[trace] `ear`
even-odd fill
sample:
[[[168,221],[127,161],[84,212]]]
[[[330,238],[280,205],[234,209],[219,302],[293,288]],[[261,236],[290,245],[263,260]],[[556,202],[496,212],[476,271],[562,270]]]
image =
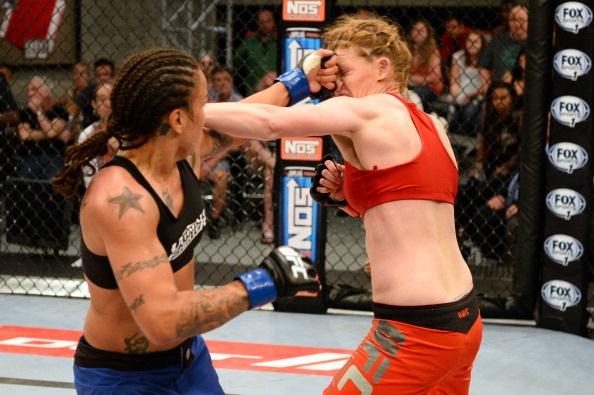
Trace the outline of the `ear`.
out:
[[[174,134],[181,134],[182,132],[182,117],[185,116],[185,115],[181,109],[175,109],[170,112],[168,116],[166,116],[166,123],[168,123]]]
[[[378,68],[377,71],[378,73],[377,78],[378,76],[378,81],[381,81],[385,79],[390,75],[391,71],[391,61],[386,57],[380,57],[376,60]]]

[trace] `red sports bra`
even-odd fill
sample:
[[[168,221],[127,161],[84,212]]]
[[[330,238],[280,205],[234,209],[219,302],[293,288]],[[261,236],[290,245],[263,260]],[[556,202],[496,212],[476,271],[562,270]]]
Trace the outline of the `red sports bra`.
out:
[[[399,200],[432,200],[454,204],[458,186],[458,171],[442,142],[432,121],[428,115],[421,111],[412,103],[405,101],[397,95],[393,95],[406,105],[412,120],[420,137],[422,146],[418,155],[411,161],[403,164],[379,170],[376,165],[372,170],[363,170],[356,168],[345,161],[344,186],[345,196],[350,206],[362,216],[368,209],[383,203]]]

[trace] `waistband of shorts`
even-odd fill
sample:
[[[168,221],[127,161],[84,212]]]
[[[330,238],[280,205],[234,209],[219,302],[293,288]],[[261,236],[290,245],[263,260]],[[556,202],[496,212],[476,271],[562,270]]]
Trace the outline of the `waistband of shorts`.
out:
[[[398,306],[374,303],[372,308],[375,318],[401,322],[407,324],[433,329],[466,333],[469,331],[479,315],[479,307],[477,299],[473,288],[467,295],[456,301],[442,304],[413,306]]]
[[[75,365],[86,368],[105,368],[123,371],[143,371],[173,367],[178,367],[185,368],[190,364],[194,357],[192,350],[192,344],[195,338],[193,337],[186,340],[178,346],[169,350],[136,354],[131,354],[101,350],[94,347],[88,343],[84,336],[81,336],[75,352],[74,361]]]

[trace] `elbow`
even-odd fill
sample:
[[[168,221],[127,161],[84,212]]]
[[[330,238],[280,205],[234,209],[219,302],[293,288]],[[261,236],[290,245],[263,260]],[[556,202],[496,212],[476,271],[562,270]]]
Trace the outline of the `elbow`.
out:
[[[138,322],[143,333],[149,341],[150,343],[156,346],[168,346],[179,340],[175,328],[175,315],[173,311],[167,311],[163,312],[155,312],[151,314],[151,316],[142,323]]]
[[[146,337],[151,345],[161,348],[165,346],[166,347],[174,342],[175,338],[169,333],[161,328],[156,327],[152,327],[144,331],[143,332]]]

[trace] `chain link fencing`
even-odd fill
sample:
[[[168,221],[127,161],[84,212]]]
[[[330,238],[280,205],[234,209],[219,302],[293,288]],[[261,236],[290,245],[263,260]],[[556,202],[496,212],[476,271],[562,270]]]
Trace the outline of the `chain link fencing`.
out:
[[[103,0],[23,0],[3,2],[1,11],[0,63],[5,71],[0,93],[1,124],[0,183],[1,190],[0,289],[10,293],[86,296],[79,259],[80,237],[77,213],[84,187],[75,199],[65,200],[50,189],[49,181],[63,163],[64,148],[94,131],[109,110],[97,87],[101,81],[110,82],[119,65],[131,52],[153,46],[175,46],[194,54],[203,65],[210,79],[209,101],[237,100],[270,85],[276,76],[280,1],[182,0],[159,0],[115,2]],[[398,22],[411,45],[418,49],[410,89],[412,99],[446,123],[461,172],[455,222],[462,252],[471,268],[477,289],[484,299],[502,307],[510,294],[515,261],[514,252],[517,223],[517,178],[525,61],[520,47],[500,38],[515,24],[527,22],[510,15],[511,3],[482,1],[351,1],[337,1],[334,14],[374,12]],[[211,221],[204,238],[197,248],[197,285],[221,285],[261,259],[272,248],[274,143],[253,143],[203,164],[203,187]],[[369,278],[361,222],[330,208],[327,217],[326,271],[331,307],[370,308]],[[494,48],[505,51],[505,69],[501,74],[489,60],[483,65],[493,71],[490,87],[479,71],[479,59]],[[39,118],[49,119],[57,131],[50,139]]]

